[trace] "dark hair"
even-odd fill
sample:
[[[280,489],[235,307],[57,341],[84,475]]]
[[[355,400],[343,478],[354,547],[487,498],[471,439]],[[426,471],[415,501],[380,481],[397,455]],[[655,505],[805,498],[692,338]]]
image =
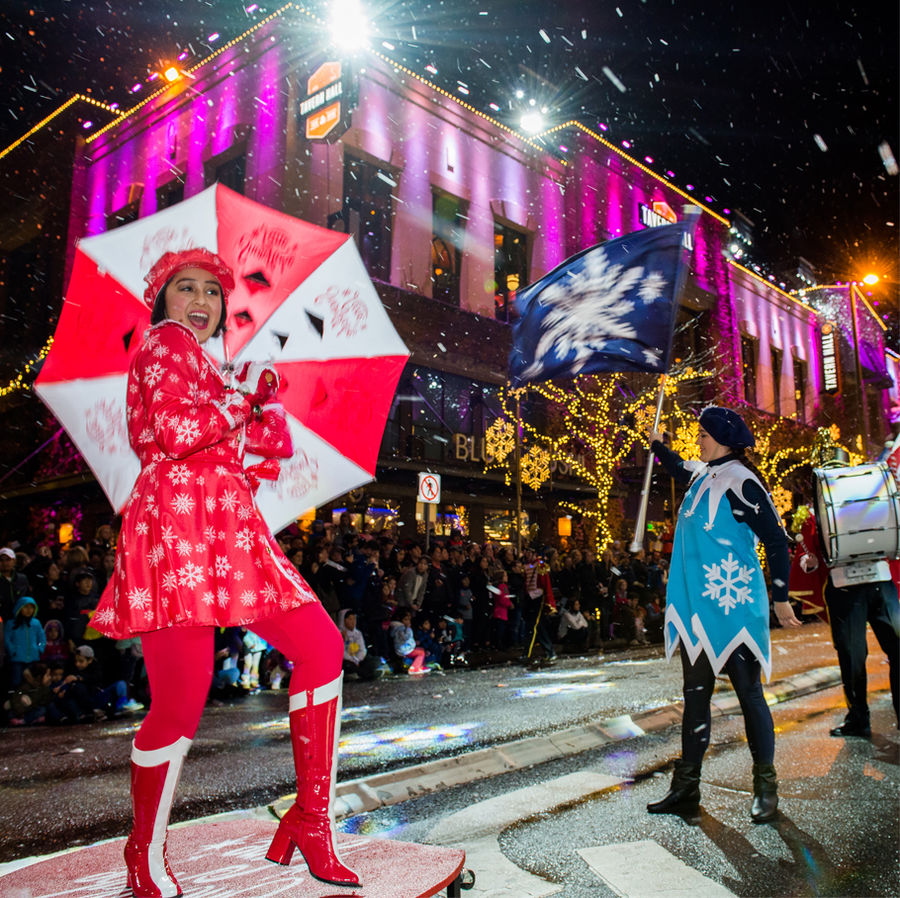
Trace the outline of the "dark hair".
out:
[[[771,494],[771,490],[765,478],[754,463],[746,456],[746,449],[742,447],[741,449],[730,448],[731,454],[756,476],[767,493]]]
[[[151,311],[150,320],[150,325],[156,325],[167,319],[165,295],[167,289],[174,277],[172,277],[163,286],[159,292],[155,300]],[[219,321],[211,336],[215,337],[221,335],[225,330],[225,323],[227,315],[227,309],[224,294],[224,290],[220,294],[221,309]]]

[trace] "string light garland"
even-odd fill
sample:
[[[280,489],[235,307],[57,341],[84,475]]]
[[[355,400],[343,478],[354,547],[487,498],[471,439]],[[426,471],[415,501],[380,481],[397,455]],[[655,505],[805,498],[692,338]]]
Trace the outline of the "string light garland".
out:
[[[23,369],[19,372],[10,380],[6,386],[0,386],[0,399],[20,390],[31,388],[31,384],[26,382],[26,379],[37,366],[42,362],[49,352],[53,343],[53,337],[51,336],[44,345],[35,358],[28,361]]]

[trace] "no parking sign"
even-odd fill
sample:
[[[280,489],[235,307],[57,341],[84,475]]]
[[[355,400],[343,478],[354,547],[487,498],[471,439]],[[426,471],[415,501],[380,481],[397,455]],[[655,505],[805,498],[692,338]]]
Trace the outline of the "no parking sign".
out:
[[[417,501],[428,504],[440,504],[441,482],[441,475],[424,472],[419,472],[418,477],[418,492]]]

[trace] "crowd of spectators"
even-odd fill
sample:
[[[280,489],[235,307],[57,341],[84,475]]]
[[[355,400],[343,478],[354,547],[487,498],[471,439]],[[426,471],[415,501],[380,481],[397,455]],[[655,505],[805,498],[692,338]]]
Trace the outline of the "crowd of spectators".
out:
[[[520,555],[509,545],[467,542],[460,534],[423,540],[399,540],[395,533],[357,533],[346,515],[334,527],[317,521],[307,533],[291,527],[277,536],[287,556],[307,580],[343,633],[345,675],[367,681],[387,674],[419,677],[448,667],[471,666],[516,658],[553,659],[560,650],[577,652],[610,645],[634,645],[661,642],[667,571],[666,545],[657,544],[652,552],[631,555],[616,542],[600,559],[587,549],[525,548]],[[0,610],[5,636],[0,652],[0,686],[5,697],[0,718],[6,725],[63,724],[112,718],[137,711],[149,703],[140,639],[109,640],[91,626],[91,617],[115,564],[115,533],[104,524],[90,541],[28,547],[18,543],[0,549]],[[252,631],[233,626],[217,631],[211,700],[218,701],[288,684],[290,664]]]

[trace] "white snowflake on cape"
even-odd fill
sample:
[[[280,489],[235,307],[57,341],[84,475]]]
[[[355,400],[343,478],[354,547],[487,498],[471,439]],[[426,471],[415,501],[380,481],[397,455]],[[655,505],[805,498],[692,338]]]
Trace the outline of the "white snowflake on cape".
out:
[[[177,465],[172,467],[168,474],[168,476],[173,485],[185,485],[190,479],[190,473],[187,465]]]
[[[252,548],[253,542],[253,531],[248,528],[244,528],[235,534],[235,542],[236,546],[246,552]]]
[[[276,601],[279,594],[277,589],[270,583],[266,583],[262,591],[263,598],[267,603]]]
[[[203,580],[203,570],[198,564],[188,561],[179,571],[178,576],[179,584],[191,588],[195,587]]]
[[[249,606],[255,604],[257,600],[257,597],[254,591],[250,590],[246,590],[242,592],[240,599],[241,604],[245,606]]]
[[[216,501],[215,496],[207,496],[205,499],[205,505],[207,513],[211,514],[215,511]]]
[[[154,545],[150,550],[148,556],[148,560],[151,567],[157,566],[164,556],[164,550],[162,546],[158,545]]]
[[[185,538],[179,539],[176,547],[176,551],[180,557],[184,557],[191,554],[193,551],[193,547],[189,540]]]
[[[109,626],[115,622],[116,618],[115,612],[110,606],[97,611],[92,619],[92,623],[100,627]]]
[[[163,529],[162,535],[161,537],[163,542],[169,545],[177,540],[177,536],[174,531],[174,528],[170,525],[166,525]]]
[[[130,606],[133,610],[140,611],[145,611],[149,605],[151,597],[149,588],[144,588],[136,587],[129,591],[127,598]]]
[[[163,576],[163,581],[162,585],[165,590],[173,590],[177,588],[178,584],[178,579],[177,574],[173,571],[166,571]]]
[[[219,503],[222,508],[232,513],[238,501],[237,491],[233,491],[226,490],[219,498]]]
[[[200,436],[200,427],[198,422],[192,418],[185,417],[175,425],[176,432],[175,437],[176,443],[193,443]]]
[[[585,255],[583,268],[562,278],[542,291],[538,302],[551,307],[542,323],[542,333],[534,353],[536,361],[521,374],[522,379],[528,379],[538,372],[543,364],[541,360],[551,352],[563,359],[574,353],[571,365],[573,373],[577,373],[594,354],[604,349],[611,335],[618,339],[635,340],[638,335],[634,325],[629,319],[634,310],[634,302],[624,299],[645,274],[642,266],[624,269],[621,264],[610,265],[604,250],[599,248]],[[649,289],[656,290],[655,281]]]
[[[182,493],[175,496],[172,504],[175,511],[180,514],[190,514],[194,508],[195,500],[188,493]]]
[[[148,387],[152,388],[158,383],[162,376],[163,372],[163,366],[158,362],[148,365],[144,372],[144,379],[146,382]]]
[[[145,521],[139,521],[135,526],[135,534],[142,536],[146,536],[149,531],[149,524]]]
[[[246,505],[241,505],[237,511],[237,516],[240,521],[245,521],[253,516],[253,507]]]
[[[206,605],[211,605],[215,603],[215,596],[211,591],[207,590],[202,597],[202,602]]]
[[[231,569],[232,565],[225,556],[216,556],[215,561],[215,572],[217,577],[225,577]]]
[[[751,568],[743,565],[729,552],[728,557],[717,563],[703,566],[706,573],[706,589],[702,595],[717,602],[727,615],[733,608],[753,601],[749,584],[753,573]]]
[[[216,595],[216,600],[218,605],[223,607],[228,604],[229,596],[228,590],[224,587],[218,587]]]

